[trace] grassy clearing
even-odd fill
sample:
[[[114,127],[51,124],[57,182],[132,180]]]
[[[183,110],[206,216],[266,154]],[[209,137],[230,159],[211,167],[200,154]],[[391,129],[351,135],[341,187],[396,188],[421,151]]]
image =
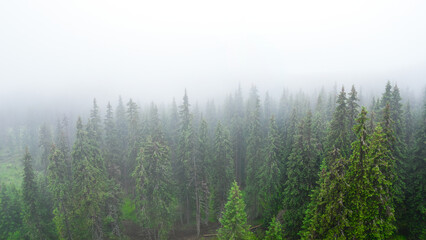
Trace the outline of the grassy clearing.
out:
[[[6,150],[2,149],[0,152],[0,184],[4,184],[8,185],[12,184],[19,188],[21,184],[23,171],[22,163],[20,160],[20,154],[14,153],[12,153]]]

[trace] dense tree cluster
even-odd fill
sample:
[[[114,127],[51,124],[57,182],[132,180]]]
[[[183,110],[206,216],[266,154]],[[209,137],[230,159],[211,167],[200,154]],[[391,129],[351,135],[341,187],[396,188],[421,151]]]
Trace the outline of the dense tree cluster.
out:
[[[399,234],[413,240],[426,238],[425,182],[426,178],[426,100],[421,104],[402,100],[398,87],[388,83],[382,96],[373,99],[373,103],[368,109],[360,106],[371,100],[363,99],[353,85],[349,93],[342,87],[340,93],[321,91],[312,99],[301,92],[293,96],[286,90],[278,103],[267,93],[262,104],[256,87],[252,88],[245,102],[241,88],[227,97],[220,109],[210,100],[204,110],[196,104],[191,105],[186,90],[181,102],[173,101],[169,107],[143,106],[130,99],[126,105],[120,97],[116,109],[108,102],[104,116],[95,99],[88,119],[78,118],[73,128],[66,117],[54,124],[47,122],[39,125],[38,130],[29,124],[22,128],[8,128],[3,131],[0,152],[21,153],[23,172],[22,185],[4,184],[0,185],[0,239],[125,239],[129,223],[135,224],[144,238],[151,239],[173,239],[174,230],[193,227],[195,235],[200,236],[209,225],[220,224],[216,237],[223,239],[389,239]],[[131,217],[124,206],[133,206]],[[249,225],[263,225],[254,231]]]

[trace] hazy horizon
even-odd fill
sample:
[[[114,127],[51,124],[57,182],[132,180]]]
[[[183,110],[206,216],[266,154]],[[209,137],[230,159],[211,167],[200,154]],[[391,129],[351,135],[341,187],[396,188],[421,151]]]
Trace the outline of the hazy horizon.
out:
[[[381,92],[386,81],[397,83],[402,90],[418,97],[426,82],[426,1],[359,1],[353,2],[331,1],[275,1],[263,3],[252,1],[217,1],[213,2],[187,1],[162,1],[150,2],[128,1],[75,1],[67,2],[47,0],[43,1],[4,1],[0,3],[0,78],[1,84],[0,97],[4,109],[11,103],[31,109],[36,104],[90,104],[92,99],[116,101],[119,95],[126,99],[131,98],[144,103],[152,102],[169,103],[174,97],[178,102],[186,88],[192,102],[204,102],[208,99],[219,99],[232,92],[240,85],[247,92],[252,85],[256,85],[262,95],[267,91],[274,95],[280,94],[284,89],[310,91],[344,85],[348,90],[353,83],[366,94]]]

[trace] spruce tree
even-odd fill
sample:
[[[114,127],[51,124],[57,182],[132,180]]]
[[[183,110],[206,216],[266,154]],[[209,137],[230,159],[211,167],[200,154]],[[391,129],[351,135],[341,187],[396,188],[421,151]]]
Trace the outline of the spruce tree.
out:
[[[70,217],[71,205],[71,198],[70,194],[71,186],[70,177],[68,173],[67,165],[65,157],[62,151],[54,145],[53,145],[51,149],[51,154],[49,157],[49,164],[47,174],[48,174],[49,186],[54,198],[54,220],[58,234],[61,239],[66,239],[68,240],[73,239],[71,232],[71,221]]]
[[[406,199],[408,212],[406,217],[407,221],[408,235],[409,239],[426,239],[426,201],[425,203],[426,195],[425,185],[426,179],[426,170],[425,172],[426,164],[426,101],[424,101],[423,107],[422,111],[423,111],[422,115],[419,120],[418,127],[419,129],[415,136],[415,142],[413,155],[409,162],[407,185],[407,190]]]
[[[274,217],[273,217],[271,221],[267,231],[266,232],[265,240],[283,240],[283,231],[281,223]]]
[[[45,239],[49,237],[46,234],[45,229],[43,229],[43,226],[40,206],[38,193],[38,188],[37,184],[35,180],[35,172],[34,174],[32,159],[30,153],[28,152],[28,148],[25,148],[25,154],[23,159],[24,171],[24,178],[22,183],[23,201],[23,222],[25,226],[25,236],[29,239]]]
[[[168,234],[171,229],[175,215],[176,205],[175,194],[173,183],[169,180],[172,176],[171,169],[171,164],[169,158],[169,150],[166,144],[158,120],[156,126],[143,144],[138,157],[138,162],[135,170],[132,175],[136,183],[136,203],[139,210],[138,215],[139,219],[144,226],[152,229],[151,236],[154,239],[167,239]],[[152,116],[152,120],[158,118],[157,116]],[[156,115],[156,108],[153,113]]]
[[[257,93],[257,89],[253,87],[248,101],[247,122],[248,132],[247,149],[246,158],[247,156],[246,181],[246,186],[245,190],[247,194],[248,210],[250,219],[255,219],[260,216],[260,211],[259,193],[257,188],[258,184],[258,172],[260,165],[261,158],[263,160],[262,153],[262,132],[260,118],[260,104],[259,97]]]
[[[204,217],[203,219],[204,225],[208,225],[209,215],[210,211],[209,204],[211,183],[214,181],[210,181],[210,171],[212,168],[210,143],[209,139],[207,123],[202,117],[200,127],[198,133],[197,153],[197,157],[200,162],[201,172],[200,176],[201,186],[201,191],[200,202],[202,210]]]
[[[194,139],[192,121],[192,115],[189,108],[190,106],[187,94],[185,89],[185,93],[183,99],[183,103],[180,107],[179,116],[179,125],[178,136],[179,138],[177,151],[178,151],[176,168],[175,171],[175,175],[179,188],[181,212],[181,219],[185,219],[187,224],[189,224],[191,216],[191,206],[190,202],[195,192],[193,186],[189,186],[195,172],[190,170],[193,168],[194,148]]]
[[[270,120],[267,142],[264,157],[265,155],[265,161],[263,161],[259,171],[259,178],[258,189],[261,203],[262,207],[262,211],[264,219],[269,222],[270,218],[277,213],[281,206],[281,182],[282,176],[281,170],[283,169],[282,164],[282,145],[278,131],[275,120],[273,115]]]
[[[330,128],[327,141],[327,146],[326,151],[329,156],[331,152],[335,148],[339,150],[339,152],[343,157],[347,157],[349,155],[348,132],[347,126],[348,126],[347,100],[345,91],[343,87],[336,101],[337,106],[333,114],[333,117],[330,123]]]
[[[99,147],[94,139],[89,137],[88,133],[83,127],[80,117],[77,122],[77,134],[72,153],[73,163],[73,185],[72,189],[73,197],[73,228],[72,236],[76,239],[100,239],[104,238],[103,223],[102,224],[103,213],[103,209],[105,202],[105,189],[106,185],[105,172],[103,161]]]
[[[347,100],[347,124],[348,142],[351,143],[355,141],[356,140],[356,136],[352,130],[355,124],[355,121],[359,113],[359,108],[358,101],[359,101],[357,92],[354,85],[353,84]]]
[[[286,236],[290,239],[296,239],[298,233],[301,229],[305,212],[308,206],[310,200],[309,196],[312,190],[316,188],[317,180],[317,174],[319,170],[319,160],[315,145],[315,140],[312,136],[312,117],[309,111],[306,118],[299,123],[299,128],[296,136],[296,140],[293,146],[292,152],[287,163],[287,180],[284,186],[283,197],[283,208],[284,212],[283,217],[283,222]]]
[[[239,240],[246,240],[255,238],[250,231],[250,225],[247,224],[247,215],[245,211],[245,205],[242,194],[236,181],[234,181],[228,195],[228,200],[225,206],[221,219],[220,218],[221,227],[218,231],[218,239],[223,240],[228,240],[232,239]]]
[[[346,180],[350,187],[347,196],[346,201],[351,211],[349,218],[349,222],[350,230],[346,236],[347,238],[364,239],[382,239],[387,238],[391,235],[395,228],[393,224],[394,218],[391,191],[390,192],[391,181],[385,172],[390,172],[391,165],[389,164],[391,157],[389,150],[386,145],[386,139],[382,131],[380,126],[376,128],[373,137],[370,138],[366,127],[367,119],[367,111],[363,107],[357,121],[358,123],[354,129],[359,139],[352,144],[352,155],[350,159],[349,171]]]
[[[227,129],[219,122],[216,128],[215,138],[214,145],[214,160],[211,165],[212,167],[212,173],[211,180],[213,191],[213,206],[218,216],[223,207],[226,202],[227,195],[227,191],[229,188],[234,177],[233,174],[233,156],[229,133]]]

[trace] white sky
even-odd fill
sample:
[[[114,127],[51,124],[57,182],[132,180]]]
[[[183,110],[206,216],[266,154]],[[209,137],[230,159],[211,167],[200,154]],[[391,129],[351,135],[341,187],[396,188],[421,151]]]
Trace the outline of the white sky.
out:
[[[306,85],[331,85],[339,83],[363,85],[383,88],[385,81],[397,82],[401,86],[416,90],[424,87],[426,80],[426,1],[405,0],[401,1],[384,0],[330,1],[326,0],[258,1],[237,0],[217,1],[185,1],[75,0],[69,1],[47,0],[39,1],[1,0],[0,8],[0,105],[9,103],[18,98],[28,99],[35,98],[42,102],[81,101],[86,102],[95,97],[116,100],[118,95],[135,98],[142,101],[159,100],[169,101],[175,96],[179,101],[186,87],[192,99],[214,98],[233,91],[240,83],[248,88],[255,83],[260,89],[280,92],[285,87],[297,89]]]

